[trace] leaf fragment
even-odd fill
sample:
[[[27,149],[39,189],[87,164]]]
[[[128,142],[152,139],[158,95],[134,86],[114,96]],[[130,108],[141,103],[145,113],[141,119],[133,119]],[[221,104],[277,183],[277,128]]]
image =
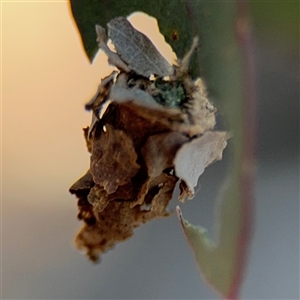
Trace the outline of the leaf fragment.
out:
[[[130,72],[130,69],[122,59],[117,54],[110,50],[108,46],[107,45],[107,39],[105,31],[105,29],[99,25],[98,25],[95,26],[97,35],[97,40],[100,50],[101,48],[106,55],[107,55],[109,64],[116,66],[118,68],[127,72]]]
[[[222,159],[222,153],[227,144],[226,140],[227,140],[229,136],[227,132],[217,132],[207,131],[200,137],[196,138],[189,142],[184,144],[178,151],[175,157],[174,162],[176,176],[180,177],[184,181],[188,189],[190,195],[194,195],[194,188],[197,184],[199,176],[203,173],[205,168],[215,161]]]
[[[169,132],[167,133],[157,134],[149,137],[145,145],[142,149],[142,153],[148,170],[148,175],[151,177],[155,177],[162,173],[165,169],[173,167],[173,161],[176,153],[179,148],[185,143],[189,141],[189,138],[179,132]]]
[[[114,247],[117,243],[125,240],[131,237],[134,229],[142,224],[155,218],[168,216],[169,214],[166,210],[169,202],[172,198],[172,194],[177,180],[174,176],[162,173],[161,175],[153,180],[149,186],[150,188],[145,197],[146,201],[151,199],[149,210],[144,210],[142,205],[132,206],[132,202],[128,201],[109,201],[109,203],[102,203],[106,207],[99,209],[97,205],[91,210],[92,205],[85,199],[81,200],[81,204],[80,208],[82,209],[80,213],[87,217],[96,219],[96,222],[89,222],[89,219],[85,219],[86,222],[77,235],[75,241],[77,248],[85,250],[87,255],[92,261],[97,262],[101,253],[105,252]],[[95,204],[99,204],[96,194],[92,192],[95,197]],[[153,195],[152,193],[155,189],[159,190]],[[102,194],[101,188],[97,190]]]
[[[112,19],[107,25],[108,27],[108,34],[112,41],[115,47],[117,52],[128,65],[130,69],[143,76],[148,77],[153,74],[163,77],[172,75],[174,71],[172,67],[156,48],[147,36],[136,30],[126,18],[122,17]]]
[[[79,195],[82,193],[88,192],[94,185],[93,179],[91,174],[90,171],[91,170],[88,170],[85,175],[84,175],[72,185],[69,189],[70,193],[72,194]]]
[[[97,131],[96,131],[92,149],[91,164],[91,174],[93,175],[93,179],[96,184],[102,185],[108,194],[114,193],[118,187],[129,182],[132,177],[137,173],[139,166],[137,163],[137,155],[133,147],[132,141],[124,131],[114,129],[110,124],[105,125],[106,132],[97,127],[99,136],[97,136]]]
[[[130,89],[116,84],[112,88],[110,94],[110,98],[114,101],[119,103],[128,102],[132,102],[140,106],[143,106],[154,109],[162,110],[164,108],[159,104],[158,104],[150,94],[140,89],[136,88],[135,87]]]
[[[117,72],[115,71],[114,70],[111,74],[103,78],[97,89],[97,91],[90,101],[85,104],[85,108],[90,111],[93,107],[97,107],[101,105],[106,100],[109,93],[111,87],[116,76]]]
[[[135,219],[135,211],[129,208],[129,203],[123,202],[110,202],[104,211],[96,213],[97,223],[91,226],[85,224],[79,232],[75,240],[75,243],[78,249],[85,250],[88,256],[91,260],[96,262],[99,258],[99,254],[104,252],[114,247],[116,243],[127,239],[133,235],[133,230],[138,224]]]
[[[95,185],[90,191],[88,196],[87,198],[89,203],[93,206],[95,211],[101,212],[106,208],[109,203],[109,200],[107,192],[105,191],[103,187],[99,185]]]

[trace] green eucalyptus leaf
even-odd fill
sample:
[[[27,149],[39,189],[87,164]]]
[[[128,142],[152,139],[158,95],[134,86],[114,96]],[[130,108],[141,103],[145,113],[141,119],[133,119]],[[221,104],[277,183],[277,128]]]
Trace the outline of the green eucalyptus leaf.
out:
[[[190,66],[193,77],[203,75],[208,85],[210,94],[216,99],[224,101],[224,94],[222,90],[228,86],[226,82],[230,79],[224,80],[223,74],[233,73],[236,63],[236,45],[233,39],[234,33],[233,28],[234,24],[233,20],[226,18],[226,13],[231,12],[235,6],[235,3],[228,2],[224,3],[220,2],[213,2],[186,0],[161,0],[153,6],[153,1],[129,0],[120,2],[119,0],[89,0],[88,2],[80,0],[70,0],[71,9],[75,21],[79,30],[85,51],[90,61],[92,61],[99,48],[96,40],[95,25],[98,24],[104,27],[114,18],[120,16],[128,16],[134,12],[144,12],[157,19],[160,31],[179,58],[182,58],[189,50],[194,36],[199,36],[199,45],[195,55],[193,55]],[[228,66],[230,69],[223,69]],[[224,58],[226,61],[226,66],[224,63]]]
[[[152,1],[130,0],[125,1],[113,0],[91,0],[87,1],[77,0],[70,0],[71,8],[73,15],[81,36],[85,51],[91,62],[98,50],[98,46],[96,40],[95,29],[95,25],[98,24],[104,27],[113,19],[117,17],[126,17],[135,12],[144,12],[156,18],[161,32],[165,36],[166,42],[170,44],[178,57],[182,57],[191,47],[193,36],[197,33],[193,32],[192,25],[188,20],[188,14],[185,1],[179,0],[174,1],[164,0],[157,2]]]
[[[251,211],[249,203],[251,196],[245,198],[244,173],[243,150],[245,146],[243,134],[244,123],[243,116],[243,91],[242,58],[236,34],[238,13],[238,7],[236,2],[228,2],[224,3],[216,2],[187,1],[193,16],[192,20],[196,20],[195,25],[198,29],[201,46],[200,57],[201,67],[210,92],[218,103],[217,106],[227,117],[226,121],[234,136],[229,143],[231,163],[225,191],[220,195],[221,201],[217,202],[219,213],[215,221],[215,225],[219,230],[217,243],[212,242],[203,228],[193,226],[183,219],[179,210],[179,216],[185,234],[194,253],[199,267],[204,277],[224,298],[236,298],[240,292],[243,274],[245,267],[248,248]]]
[[[243,273],[245,263],[242,258],[247,249],[243,249],[242,240],[242,235],[244,231],[243,208],[241,199],[241,195],[237,194],[240,189],[238,181],[230,183],[224,194],[220,195],[223,199],[218,208],[219,212],[218,218],[216,223],[218,230],[218,240],[214,241],[208,235],[205,228],[193,225],[183,218],[179,207],[177,207],[178,216],[185,235],[191,247],[200,270],[206,281],[214,287],[217,292],[228,299],[237,299],[241,286],[241,277]]]
[[[121,16],[125,17],[135,12],[143,12],[155,17],[158,21],[160,29],[167,41],[179,55],[183,55],[188,49],[192,40],[192,36],[190,32],[190,26],[184,17],[181,20],[175,16],[186,14],[185,2],[180,0],[177,1],[161,0],[153,6],[153,1],[129,0],[125,1],[113,0],[89,0],[88,2],[80,0],[70,0],[71,8],[73,15],[81,35],[86,52],[91,61],[98,49],[95,39],[94,28],[96,23],[106,27],[106,24],[116,17]],[[173,37],[176,32],[176,38]]]

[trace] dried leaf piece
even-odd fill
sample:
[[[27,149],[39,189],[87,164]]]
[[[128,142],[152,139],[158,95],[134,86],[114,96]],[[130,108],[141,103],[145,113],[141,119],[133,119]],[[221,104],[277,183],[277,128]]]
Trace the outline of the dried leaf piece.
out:
[[[163,110],[164,108],[157,102],[155,100],[151,95],[144,91],[140,89],[136,88],[131,88],[131,89],[120,86],[116,84],[112,88],[110,94],[110,98],[114,101],[119,103],[126,102],[132,102],[140,106],[144,106],[153,109]]]
[[[84,250],[92,261],[97,261],[100,254],[114,247],[116,243],[127,239],[133,235],[133,229],[139,225],[139,222],[136,222],[136,209],[132,209],[129,207],[130,203],[124,202],[113,202],[115,201],[109,203],[106,209],[102,212],[97,213],[97,223],[92,226],[84,225],[76,237],[75,241],[77,248]]]
[[[108,194],[107,193],[102,186],[98,185],[95,185],[90,191],[90,192],[87,198],[89,203],[92,205],[97,212],[102,212],[107,206],[109,202]]]
[[[139,192],[134,202],[132,202],[130,207],[132,208],[138,205],[142,206],[143,205],[150,205],[153,199],[155,195],[156,196],[169,177],[170,176],[175,179],[174,187],[177,180],[173,175],[166,174],[161,172],[158,176],[154,177],[148,177],[139,190]]]
[[[132,208],[131,202],[124,202],[110,201],[104,210],[100,212],[93,210],[97,220],[96,224],[85,224],[76,237],[75,241],[77,248],[85,250],[89,258],[93,261],[98,261],[99,255],[113,248],[116,244],[129,238],[133,235],[133,229],[146,222],[154,218],[168,216],[169,214],[166,210],[168,204],[172,197],[173,190],[177,180],[174,176],[163,173],[153,181],[152,187],[158,186],[158,190],[155,195],[151,198],[149,210],[145,210],[139,205]],[[152,188],[148,191],[151,192]]]
[[[222,153],[227,144],[226,140],[229,138],[228,133],[224,132],[215,132],[209,131],[204,133],[201,137],[195,139],[188,143],[185,143],[178,151],[176,155],[174,160],[175,170],[176,175],[184,181],[188,189],[188,194],[194,195],[194,188],[197,184],[199,176],[203,173],[205,168],[212,163],[217,160],[222,160]]]
[[[97,41],[100,49],[102,49],[104,53],[108,56],[108,60],[109,64],[116,66],[118,68],[127,72],[129,72],[131,71],[129,67],[126,64],[119,56],[119,55],[110,50],[108,46],[107,45],[107,39],[105,31],[105,29],[99,25],[96,25],[95,27],[97,35]]]
[[[88,170],[84,176],[83,176],[72,185],[69,189],[69,190],[71,194],[75,194],[77,196],[81,196],[79,195],[85,194],[87,195],[92,187],[94,186],[94,184],[92,176],[90,172],[90,170]]]
[[[127,84],[131,77],[127,73],[121,72],[118,76],[115,83],[111,88],[110,93],[110,99],[115,102],[121,103],[128,102],[133,102],[138,105],[148,107],[154,109],[158,109],[162,110],[164,108],[160,105],[159,105],[151,95],[137,86],[131,87]]]
[[[124,131],[127,135],[131,137],[135,149],[138,153],[146,142],[147,138],[151,135],[164,132],[170,131],[175,124],[182,124],[183,118],[179,111],[171,109],[166,111],[156,110],[134,104],[133,102],[118,103],[112,102],[103,118],[103,123],[113,125],[114,128]]]
[[[105,191],[103,187],[99,185],[96,185],[91,189],[87,198],[89,202],[93,207],[94,210],[96,214],[103,211],[106,207],[110,201],[131,201],[136,198],[138,191],[138,190],[131,182],[125,185],[121,186],[120,185],[117,189],[115,193],[109,194]]]
[[[103,78],[97,89],[97,91],[90,101],[89,102],[85,104],[85,108],[88,110],[92,109],[94,107],[100,106],[106,99],[109,93],[111,87],[116,76],[117,72],[115,71],[114,70],[111,74]]]
[[[158,185],[160,188],[158,192],[154,197],[151,202],[151,207],[149,215],[148,213],[148,218],[152,219],[153,218],[169,216],[169,212],[165,211],[168,205],[172,198],[173,193],[177,180],[174,176],[163,173],[158,177],[157,178],[160,182]]]
[[[86,146],[89,153],[93,152],[92,151],[92,142],[89,136],[90,131],[90,127],[85,127],[87,128],[83,128],[84,136],[86,142]]]
[[[92,205],[90,205],[87,199],[87,196],[89,192],[89,189],[85,190],[79,189],[81,190],[76,190],[74,193],[74,190],[71,192],[71,187],[69,191],[74,194],[75,194],[78,199],[77,204],[79,212],[78,213],[77,217],[79,220],[83,220],[86,224],[88,224],[92,225],[96,223],[96,219],[93,212],[93,208]]]
[[[106,131],[103,131],[102,128],[97,128],[94,139],[91,160],[91,174],[93,175],[93,179],[95,183],[104,187],[105,191],[109,194],[114,193],[118,187],[129,182],[131,178],[135,175],[140,168],[136,161],[137,159],[137,155],[133,147],[133,143],[129,136],[123,131],[114,129],[110,124],[105,125]],[[96,135],[98,131],[99,136]]]
[[[180,191],[178,199],[180,202],[184,203],[186,199],[191,199],[195,196],[194,195],[193,191],[191,191],[185,182],[186,181],[180,180],[179,185],[179,191]]]
[[[87,140],[87,144],[90,144],[91,143],[90,139],[91,141],[92,134],[94,131],[99,120],[98,116],[94,114],[94,111],[92,114],[92,118],[90,126],[89,126],[86,138]],[[89,152],[91,152],[90,150]]]
[[[160,175],[154,178],[149,178],[147,185],[147,193],[144,197],[144,202],[150,206],[149,211],[147,211],[139,217],[141,221],[145,222],[150,220],[154,218],[163,217],[169,216],[169,212],[166,210],[168,205],[172,198],[173,193],[176,183],[178,179],[172,175],[167,174],[162,172]]]
[[[89,202],[88,202],[86,197],[80,197],[78,200],[77,204],[78,206],[79,212],[77,216],[77,217],[79,220],[83,220],[87,225],[92,225],[96,224],[97,220],[94,214],[93,207]]]
[[[128,65],[130,69],[143,76],[148,77],[153,74],[162,77],[172,75],[174,71],[172,67],[156,48],[147,36],[136,30],[126,18],[122,17],[119,17],[112,20],[107,24],[108,28],[108,34],[112,41],[115,47],[117,52]]]
[[[153,109],[164,110],[164,107],[158,103],[146,89],[152,82],[148,79],[137,75],[129,74],[121,71],[117,77],[114,85],[111,87],[109,96],[110,100],[119,103],[130,102],[134,102],[135,104]]]
[[[150,177],[154,177],[158,176],[162,173],[164,169],[170,168],[173,166],[173,162],[175,155],[177,151],[181,146],[183,144],[189,141],[189,138],[179,132],[168,132],[166,133],[158,134],[150,136],[142,150],[142,152],[146,165],[148,169],[148,174]]]

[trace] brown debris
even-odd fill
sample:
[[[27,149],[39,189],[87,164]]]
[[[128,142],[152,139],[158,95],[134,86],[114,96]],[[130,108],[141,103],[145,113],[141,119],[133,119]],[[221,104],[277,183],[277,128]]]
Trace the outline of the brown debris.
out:
[[[175,172],[178,177],[185,183],[184,188],[181,190],[190,197],[193,197],[194,193],[194,187],[197,185],[198,179],[204,171],[204,169],[214,162],[222,159],[222,155],[223,151],[227,144],[227,140],[229,136],[227,132],[207,131],[201,137],[196,138],[189,142],[184,144],[179,150],[176,155],[174,160]],[[180,198],[182,199],[182,193]]]
[[[77,203],[79,211],[77,217],[79,220],[83,220],[87,225],[92,225],[96,224],[97,221],[95,216],[94,214],[93,207],[88,201],[85,195],[81,197],[80,196]]]
[[[117,72],[115,71],[114,70],[111,74],[102,79],[100,84],[99,85],[96,93],[88,103],[86,103],[85,107],[88,111],[89,110],[96,108],[99,108],[102,103],[106,100],[110,91],[111,86],[113,85],[113,81],[115,77]]]
[[[161,173],[159,176],[152,179],[148,182],[148,191],[144,198],[144,203],[146,204],[151,203],[150,208],[148,212],[143,215],[141,215],[141,219],[145,222],[150,220],[154,218],[161,217],[169,216],[169,211],[168,213],[166,209],[170,200],[172,199],[173,192],[177,181],[178,180],[175,176],[164,173]]]
[[[94,185],[94,183],[90,170],[88,170],[85,175],[84,175],[72,185],[69,189],[70,193],[75,195],[78,196],[85,193],[87,196],[90,190]]]
[[[186,199],[192,199],[194,196],[194,192],[190,190],[185,182],[186,181],[180,180],[179,187],[179,191],[180,191],[178,199],[180,202],[184,203]]]
[[[94,225],[87,222],[81,229],[77,235],[75,242],[78,249],[85,250],[88,257],[94,262],[98,261],[100,254],[107,251],[115,246],[116,243],[124,241],[132,236],[134,229],[142,224],[155,218],[168,216],[169,214],[166,210],[168,204],[172,197],[173,190],[177,180],[175,177],[163,173],[161,177],[156,179],[156,184],[163,181],[165,184],[159,184],[160,188],[150,204],[149,210],[145,209],[145,211],[141,205],[132,208],[129,202],[122,202],[110,201],[104,211],[94,211],[97,221]]]
[[[86,146],[89,153],[93,152],[92,151],[92,140],[90,138],[89,134],[90,130],[89,127],[85,127],[87,128],[83,128],[84,136],[86,142]]]
[[[182,147],[190,142],[191,138],[200,135],[213,127],[215,123],[214,110],[196,84],[191,93],[192,97],[181,110],[175,109],[156,110],[132,101],[127,101],[118,103],[111,101],[101,119],[93,124],[94,128],[91,136],[87,127],[84,131],[88,150],[91,154],[90,171],[71,187],[70,191],[76,194],[79,199],[78,203],[79,211],[78,218],[83,220],[85,224],[76,237],[76,244],[79,249],[84,249],[89,258],[93,261],[97,261],[100,255],[115,246],[118,242],[126,240],[133,235],[133,229],[154,218],[168,216],[167,206],[172,196],[178,177],[171,174],[174,167],[174,159]],[[192,191],[182,179],[180,186],[181,191],[180,200],[192,196]],[[100,106],[96,101],[97,107],[92,109],[95,115]],[[84,190],[84,194],[77,192]]]
[[[100,254],[114,247],[115,243],[126,240],[133,235],[133,230],[137,225],[135,219],[135,212],[129,208],[129,203],[111,201],[104,212],[97,212],[97,223],[93,225],[84,225],[76,237],[75,243],[78,249],[85,250],[89,258],[94,261],[98,260]]]
[[[167,132],[169,133],[164,133],[150,136],[147,141],[145,145],[142,149],[142,153],[148,170],[148,175],[152,177],[159,176],[163,171],[165,169],[173,167],[173,159],[177,151],[181,145],[189,141],[189,138],[179,132]]]
[[[99,185],[95,185],[90,191],[90,192],[87,198],[88,202],[93,206],[94,210],[94,211],[101,212],[106,208],[109,203],[109,200],[107,192],[105,191],[103,187]]]
[[[197,44],[196,38],[191,49],[183,60],[179,61],[179,66],[174,66],[175,74],[170,76],[170,81],[140,76],[138,72],[128,71],[125,66],[120,66],[120,57],[116,59],[119,72],[114,72],[102,80],[95,95],[86,105],[87,109],[92,110],[93,116],[91,126],[84,129],[84,135],[88,151],[91,155],[89,171],[71,186],[70,192],[78,197],[79,219],[85,222],[77,236],[75,242],[78,248],[84,250],[92,261],[97,261],[100,255],[133,235],[133,229],[155,218],[169,216],[167,207],[172,197],[176,183],[180,179],[180,201],[193,197],[195,184],[205,168],[214,161],[221,158],[228,137],[226,133],[211,131],[215,125],[215,109],[207,98],[205,86],[200,78],[194,81],[188,76],[188,60]],[[106,49],[105,32],[98,25],[97,29],[99,45],[112,57],[121,53],[112,53]],[[126,62],[132,67],[133,63]],[[118,42],[116,36],[114,42]]]
[[[136,162],[137,158],[137,155],[133,147],[132,140],[128,137],[124,131],[119,130],[115,130],[112,126],[107,124],[103,130],[99,133],[99,137],[94,137],[91,160],[91,172],[94,182],[104,187],[105,191],[109,194],[114,193],[117,189],[119,185],[123,185],[129,182],[132,177],[137,173],[139,166]]]

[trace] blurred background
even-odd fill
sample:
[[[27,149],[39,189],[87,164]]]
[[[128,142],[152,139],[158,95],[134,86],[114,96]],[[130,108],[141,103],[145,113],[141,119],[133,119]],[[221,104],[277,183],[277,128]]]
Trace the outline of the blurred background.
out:
[[[77,218],[77,200],[68,193],[68,187],[86,171],[89,161],[81,128],[90,124],[91,115],[84,110],[84,104],[93,96],[101,79],[110,72],[105,55],[101,52],[91,66],[83,50],[67,1],[1,1],[1,76],[2,152],[1,221],[2,299],[212,299],[218,297],[201,279],[192,253],[187,244],[175,215],[165,219],[155,220],[137,229],[133,237],[102,256],[101,264],[94,265],[74,247],[73,240],[81,225]],[[300,2],[269,2],[257,1],[252,6],[256,52],[256,61],[259,102],[258,160],[257,175],[255,225],[251,250],[242,295],[243,299],[299,299],[299,16]],[[213,230],[214,205],[218,190],[226,175],[226,150],[224,160],[209,167],[199,180],[199,191],[195,198],[181,206],[185,217],[192,223],[207,227],[211,235]],[[163,38],[156,33],[154,19],[135,15],[132,19],[134,26],[148,35],[165,55],[172,57],[171,49],[163,44]],[[175,194],[170,209],[179,204]]]

